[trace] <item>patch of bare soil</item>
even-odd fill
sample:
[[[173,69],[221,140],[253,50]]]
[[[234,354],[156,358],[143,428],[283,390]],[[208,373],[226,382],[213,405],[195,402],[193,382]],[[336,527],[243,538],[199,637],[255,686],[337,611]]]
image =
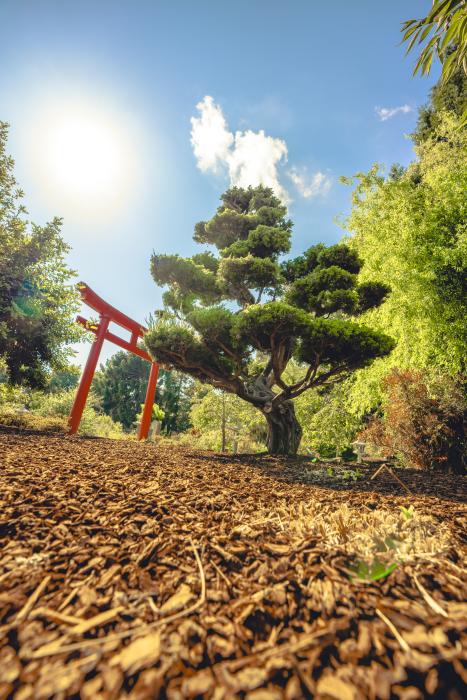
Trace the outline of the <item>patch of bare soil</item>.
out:
[[[2,432],[0,442],[0,699],[30,700],[76,697],[91,700],[166,698],[195,698],[267,700],[309,698],[347,700],[370,698],[413,700],[426,697],[461,700],[465,685],[466,579],[462,561],[466,511],[461,477],[398,471],[412,496],[386,471],[371,480],[376,467],[329,469],[300,460],[219,456],[151,444]]]

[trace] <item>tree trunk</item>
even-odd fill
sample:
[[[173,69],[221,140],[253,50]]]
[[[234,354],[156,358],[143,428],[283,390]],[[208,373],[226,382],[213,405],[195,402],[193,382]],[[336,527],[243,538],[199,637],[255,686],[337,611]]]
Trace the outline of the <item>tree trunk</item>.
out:
[[[225,395],[223,392],[222,397],[222,402],[221,425],[221,451],[223,454],[226,450],[226,414],[225,399]]]
[[[269,454],[278,455],[296,455],[300,442],[302,434],[302,429],[295,415],[295,409],[292,401],[285,401],[270,411],[264,413],[267,421],[268,427],[267,447]]]

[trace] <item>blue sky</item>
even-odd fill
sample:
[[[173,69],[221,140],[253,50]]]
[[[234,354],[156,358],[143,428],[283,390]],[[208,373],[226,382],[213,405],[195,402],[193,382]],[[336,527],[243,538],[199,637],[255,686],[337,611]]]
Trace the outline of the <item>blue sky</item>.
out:
[[[63,236],[71,244],[70,265],[104,298],[141,322],[160,304],[161,293],[148,274],[151,250],[191,255],[198,247],[192,240],[194,223],[213,215],[220,195],[230,181],[242,183],[256,178],[275,183],[287,200],[295,228],[293,254],[316,242],[335,243],[343,233],[334,220],[348,211],[350,192],[337,178],[367,169],[375,162],[407,164],[413,157],[411,142],[406,138],[416,123],[416,113],[440,73],[436,67],[429,79],[412,78],[413,57],[405,58],[400,42],[400,26],[403,20],[426,14],[430,1],[394,0],[387,2],[336,0],[331,4],[308,0],[216,0],[79,0],[1,0],[0,89],[0,118],[11,123],[9,148],[32,220],[42,223],[56,215],[64,217]],[[99,140],[101,133],[110,134],[109,150],[97,142],[101,161],[90,162],[86,178],[77,141],[71,151],[61,146],[81,118],[100,128],[83,133]],[[58,161],[51,162],[51,149],[56,148]],[[115,350],[106,346],[104,358]]]

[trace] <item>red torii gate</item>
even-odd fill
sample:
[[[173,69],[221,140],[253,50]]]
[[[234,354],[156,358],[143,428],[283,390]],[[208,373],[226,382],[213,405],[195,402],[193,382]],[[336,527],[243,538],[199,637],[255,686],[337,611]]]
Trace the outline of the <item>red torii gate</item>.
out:
[[[95,335],[70,414],[68,421],[70,434],[75,434],[78,429],[104,340],[108,340],[122,348],[148,361],[151,365],[144,407],[138,433],[138,439],[143,440],[148,438],[156,389],[159,365],[152,360],[148,353],[139,347],[137,343],[147,330],[146,328],[106,302],[100,297],[87,285],[81,282],[78,286],[82,300],[86,305],[99,313],[99,325],[92,325],[82,316],[77,316],[76,321],[87,329],[92,331]],[[131,332],[131,341],[126,341],[108,330],[109,322],[113,322]]]

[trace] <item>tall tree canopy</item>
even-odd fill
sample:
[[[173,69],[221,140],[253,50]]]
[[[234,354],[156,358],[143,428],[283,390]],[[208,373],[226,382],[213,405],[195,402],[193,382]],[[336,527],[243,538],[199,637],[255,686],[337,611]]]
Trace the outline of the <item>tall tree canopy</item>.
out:
[[[6,153],[6,147],[8,128],[6,123],[0,122],[0,353],[7,365],[10,382],[17,384],[24,383],[34,387],[45,386],[49,369],[62,369],[71,353],[66,346],[82,337],[73,317],[79,308],[79,295],[71,281],[73,273],[64,261],[68,248],[60,234],[61,220],[57,218],[42,227],[29,223],[25,217],[27,213],[22,203],[23,193],[17,186],[13,173],[14,162]]]
[[[122,424],[125,429],[129,430],[133,427],[145,398],[149,374],[149,363],[140,357],[124,351],[119,351],[103,364],[95,376],[93,383],[94,394],[99,397],[102,410],[114,420]],[[169,433],[186,430],[189,426],[189,414],[191,403],[187,391],[189,378],[176,372],[168,372],[162,369],[159,373],[156,401],[165,413],[162,423],[162,430]]]
[[[153,254],[151,262],[152,274],[157,284],[169,287],[164,294],[165,309],[145,337],[146,346],[155,359],[221,389],[236,395],[260,409],[268,423],[268,448],[270,453],[297,453],[302,431],[294,412],[293,399],[312,387],[339,381],[355,370],[390,352],[395,344],[388,336],[348,319],[382,303],[389,287],[370,281],[361,284],[358,277],[362,264],[357,254],[345,245],[326,247],[319,243],[299,257],[280,263],[278,259],[289,251],[292,225],[285,207],[270,189],[261,186],[254,188],[231,188],[221,197],[221,205],[211,220],[196,224],[194,241],[213,246],[218,252],[205,251],[190,258]],[[293,356],[305,367],[301,377],[291,384],[284,380],[284,371]]]
[[[423,141],[434,136],[444,116],[445,112],[450,112],[453,116],[457,117],[461,120],[467,104],[467,75],[463,68],[459,68],[448,81],[439,80],[432,89],[428,103],[419,109],[418,123],[415,131],[412,135],[414,143],[418,145]]]
[[[393,169],[387,178],[381,175],[375,166],[369,173],[357,175],[352,210],[346,227],[352,235],[348,242],[352,249],[365,259],[362,279],[370,278],[391,286],[391,295],[381,307],[367,312],[363,318],[374,327],[391,334],[399,342],[390,358],[380,359],[370,368],[357,373],[353,397],[363,411],[373,408],[381,397],[381,380],[393,367],[442,371],[452,376],[465,372],[467,275],[467,241],[466,216],[467,166],[465,130],[459,129],[459,119],[452,113],[437,113],[432,126],[416,148],[417,159],[406,169]]]

